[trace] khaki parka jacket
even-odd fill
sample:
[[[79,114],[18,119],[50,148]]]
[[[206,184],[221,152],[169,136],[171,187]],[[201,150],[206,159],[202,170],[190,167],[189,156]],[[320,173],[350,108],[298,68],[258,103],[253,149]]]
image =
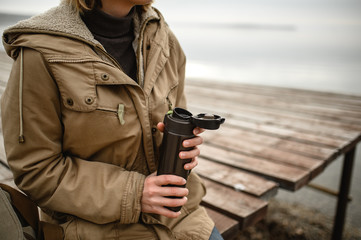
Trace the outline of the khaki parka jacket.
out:
[[[156,128],[156,124],[162,121],[165,113],[174,106],[186,107],[184,92],[185,56],[176,39],[157,10],[153,8],[134,16],[135,40],[133,46],[136,52],[138,69],[138,84],[126,75],[116,62],[94,38],[77,13],[68,5],[61,3],[58,7],[24,21],[4,31],[3,42],[7,53],[14,61],[8,84],[1,100],[2,125],[7,159],[17,185],[41,207],[44,219],[61,224],[66,239],[208,239],[214,225],[204,210],[199,204],[205,193],[205,189],[199,177],[192,172],[186,184],[189,191],[187,204],[182,208],[182,215],[174,220],[158,215],[141,213],[141,199],[145,177],[156,171],[162,135]]]

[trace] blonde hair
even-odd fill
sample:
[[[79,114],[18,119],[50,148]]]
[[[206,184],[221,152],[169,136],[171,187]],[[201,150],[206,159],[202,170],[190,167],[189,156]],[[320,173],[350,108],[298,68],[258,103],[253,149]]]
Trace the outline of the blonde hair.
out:
[[[67,3],[73,7],[74,9],[75,10],[81,13],[85,12],[83,11],[88,11],[93,9],[97,7],[101,7],[101,0],[63,0]],[[152,3],[150,3],[143,6],[142,5],[142,10],[145,11],[150,7]]]

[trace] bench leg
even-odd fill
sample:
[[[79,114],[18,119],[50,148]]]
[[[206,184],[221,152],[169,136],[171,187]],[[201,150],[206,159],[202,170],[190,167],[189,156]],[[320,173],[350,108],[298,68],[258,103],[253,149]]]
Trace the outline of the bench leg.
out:
[[[343,165],[341,180],[339,188],[339,193],[338,197],[336,214],[335,216],[332,236],[332,240],[341,240],[344,226],[345,219],[348,200],[348,196],[351,183],[351,178],[353,166],[355,151],[355,147],[354,147],[348,151],[345,155]]]

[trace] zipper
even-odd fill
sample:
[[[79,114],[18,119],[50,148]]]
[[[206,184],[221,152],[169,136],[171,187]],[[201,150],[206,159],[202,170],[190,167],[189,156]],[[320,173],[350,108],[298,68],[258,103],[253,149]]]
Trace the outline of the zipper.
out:
[[[62,59],[52,58],[54,59],[49,59],[48,62],[53,63],[78,63],[93,62],[97,62],[104,63],[110,65],[111,65],[111,64],[105,61],[96,59],[79,59],[81,58],[77,59]]]
[[[150,17],[144,21],[140,29],[139,34],[138,45],[137,52],[138,56],[137,63],[137,76],[139,83],[139,84],[143,90],[144,84],[144,70],[145,69],[141,70],[141,67],[144,67],[144,60],[142,54],[142,45],[144,41],[144,31],[147,24],[152,20],[158,19],[154,17]],[[141,71],[143,71],[143,76],[141,76]],[[140,57],[143,60],[141,61],[140,62]],[[142,64],[143,66],[140,65]]]
[[[117,111],[116,110],[104,109],[97,108],[96,110],[104,112],[114,113],[113,114],[117,115]]]
[[[168,103],[168,110],[171,111],[173,110],[173,105],[168,96],[167,95],[166,99]]]
[[[125,108],[124,104],[118,104],[118,106],[117,110],[107,109],[101,108],[97,108],[98,111],[113,113],[114,114],[118,117],[119,121],[120,124],[123,125],[125,124],[124,116],[125,112]]]
[[[173,86],[172,86],[167,95],[166,100],[168,104],[168,113],[173,111],[173,105],[169,97],[170,93],[179,85],[177,84]]]

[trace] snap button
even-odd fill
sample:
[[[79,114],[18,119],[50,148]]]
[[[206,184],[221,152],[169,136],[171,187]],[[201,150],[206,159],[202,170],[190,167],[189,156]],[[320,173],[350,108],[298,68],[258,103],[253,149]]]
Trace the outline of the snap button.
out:
[[[85,103],[89,105],[93,103],[94,101],[93,97],[86,97],[85,99]]]
[[[157,132],[157,128],[155,127],[152,128],[152,133],[156,133]]]
[[[107,73],[103,73],[101,74],[101,78],[104,82],[105,81],[109,80],[109,75]]]
[[[72,99],[71,98],[67,98],[67,100],[66,101],[69,106],[73,106],[74,103]]]
[[[146,48],[146,50],[150,50],[151,46],[149,45],[147,45]]]

